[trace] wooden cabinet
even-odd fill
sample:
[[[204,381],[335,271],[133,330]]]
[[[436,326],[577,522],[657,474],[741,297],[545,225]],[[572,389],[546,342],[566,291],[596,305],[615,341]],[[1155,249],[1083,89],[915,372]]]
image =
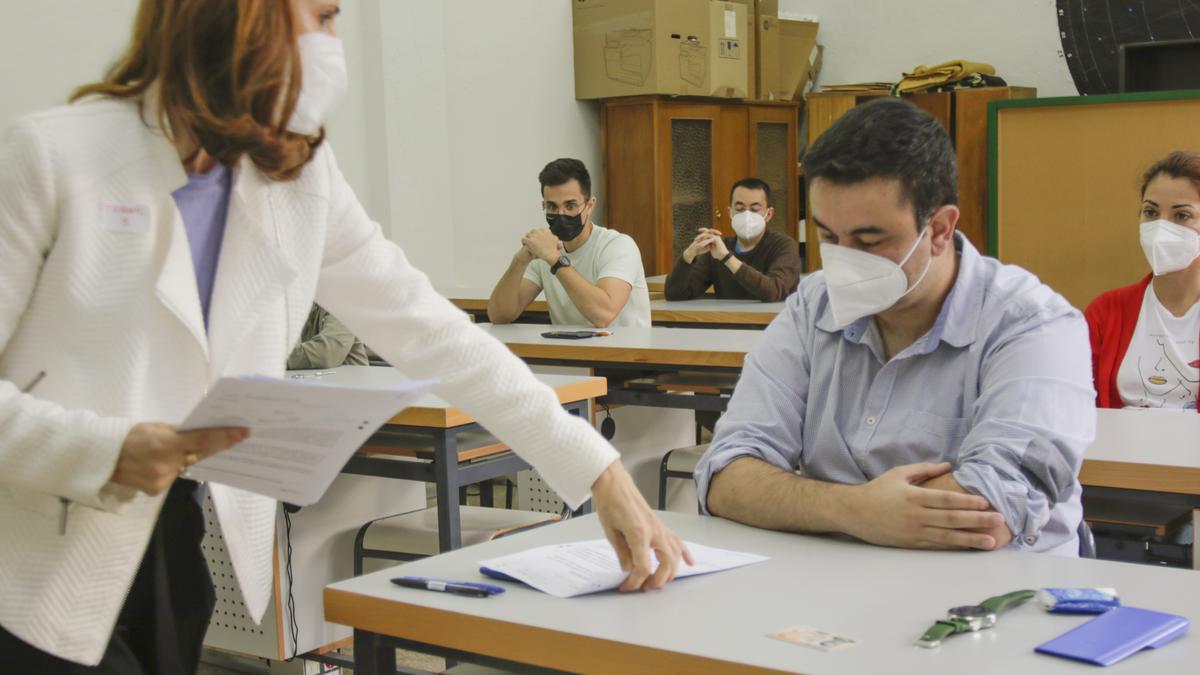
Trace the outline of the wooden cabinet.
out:
[[[632,236],[639,244],[646,275],[667,274],[680,253],[692,240],[700,227],[715,227],[730,235],[729,192],[733,182],[748,176],[759,177],[771,185],[775,216],[768,226],[797,238],[800,207],[796,189],[798,104],[654,96],[641,96],[601,101],[601,124],[603,179],[600,196],[605,206],[605,224]]]
[[[955,144],[959,178],[959,205],[961,212],[958,228],[981,251],[987,252],[987,183],[988,103],[997,100],[1034,98],[1037,89],[1025,87],[993,87],[961,90],[945,93],[926,93],[907,96],[909,100],[931,114],[947,128]],[[857,105],[873,99],[879,95],[830,92],[810,94],[807,103],[808,129],[807,140],[808,146],[840,116]],[[813,245],[807,249],[807,270],[820,269],[819,247]],[[815,225],[808,219],[807,242],[818,242]]]

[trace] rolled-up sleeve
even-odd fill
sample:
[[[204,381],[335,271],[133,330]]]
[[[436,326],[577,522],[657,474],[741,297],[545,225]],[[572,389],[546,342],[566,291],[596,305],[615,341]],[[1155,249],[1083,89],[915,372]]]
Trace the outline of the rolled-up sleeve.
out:
[[[742,374],[726,411],[717,425],[713,441],[694,472],[702,512],[708,515],[707,498],[712,478],[734,460],[741,457],[752,457],[786,470],[796,470],[803,450],[802,435],[809,380],[808,333],[810,323],[806,319],[801,294],[795,294],[789,299],[787,307],[767,328],[761,341],[747,357]]]
[[[1090,348],[1086,324],[1079,312],[1071,310],[1049,319],[1032,319],[1015,323],[1013,330],[987,346],[979,381],[980,393],[972,412],[972,429],[961,446],[953,477],[968,491],[985,497],[1004,517],[1018,548],[1034,549],[1057,504],[1080,495],[1078,476],[1085,450],[1094,438],[1096,419],[1091,373]],[[1078,523],[1064,523],[1065,530],[1072,531]]]

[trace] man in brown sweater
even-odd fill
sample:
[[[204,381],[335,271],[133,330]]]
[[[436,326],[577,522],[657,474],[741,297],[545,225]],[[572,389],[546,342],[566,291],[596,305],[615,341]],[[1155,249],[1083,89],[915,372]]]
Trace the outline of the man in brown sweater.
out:
[[[667,300],[685,300],[703,297],[710,286],[715,287],[716,297],[723,299],[755,299],[765,302],[780,302],[796,290],[800,276],[801,264],[797,242],[786,235],[766,228],[775,213],[770,204],[770,186],[758,178],[745,178],[735,183],[731,191],[731,215],[736,236],[724,238],[719,230],[703,228],[677,261],[666,281],[664,291]]]

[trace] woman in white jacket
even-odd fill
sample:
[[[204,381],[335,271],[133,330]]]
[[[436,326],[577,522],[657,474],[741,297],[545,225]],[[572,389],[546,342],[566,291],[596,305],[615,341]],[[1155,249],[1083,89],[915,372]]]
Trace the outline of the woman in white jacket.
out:
[[[583,421],[567,414],[522,363],[442,298],[367,216],[338,169],[320,125],[346,87],[345,64],[333,27],[340,0],[142,0],[131,46],[103,82],[80,89],[72,104],[24,118],[0,142],[0,542],[0,662],[18,672],[186,673],[194,671],[212,605],[211,583],[199,546],[203,531],[196,484],[181,476],[189,465],[245,439],[245,429],[180,433],[163,421],[180,421],[219,376],[280,374],[314,300],[334,313],[371,347],[410,376],[439,378],[439,393],[466,410],[538,468],[546,480],[573,508],[592,496],[608,536],[630,575],[624,590],[659,587],[670,580],[686,550],[650,511],[610,447]],[[212,484],[208,487],[250,615],[260,617],[270,598],[275,501]]]

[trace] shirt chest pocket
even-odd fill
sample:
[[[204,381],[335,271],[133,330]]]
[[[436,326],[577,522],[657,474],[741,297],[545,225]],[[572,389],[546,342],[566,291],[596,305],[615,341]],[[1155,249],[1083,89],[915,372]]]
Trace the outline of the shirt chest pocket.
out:
[[[931,455],[924,461],[936,461],[949,460],[956,456],[963,441],[969,430],[967,418],[945,416],[924,411],[912,411],[905,414],[902,431],[906,441],[917,447],[925,450]]]

